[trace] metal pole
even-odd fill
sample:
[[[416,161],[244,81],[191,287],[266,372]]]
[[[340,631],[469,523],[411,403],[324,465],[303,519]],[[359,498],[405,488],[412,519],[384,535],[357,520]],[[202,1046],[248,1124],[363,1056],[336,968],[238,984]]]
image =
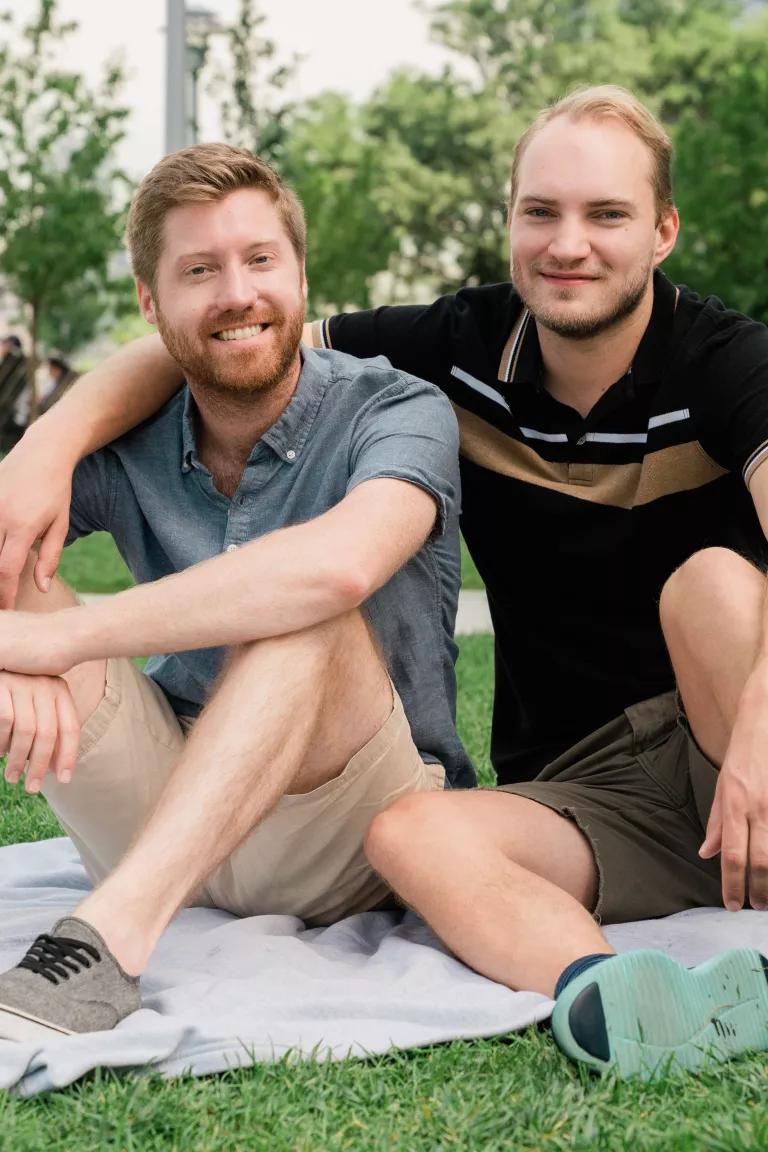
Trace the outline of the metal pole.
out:
[[[167,0],[166,47],[166,123],[165,146],[166,154],[185,146],[187,142],[187,118],[186,114],[187,88],[185,79],[186,65],[186,23],[185,0]]]

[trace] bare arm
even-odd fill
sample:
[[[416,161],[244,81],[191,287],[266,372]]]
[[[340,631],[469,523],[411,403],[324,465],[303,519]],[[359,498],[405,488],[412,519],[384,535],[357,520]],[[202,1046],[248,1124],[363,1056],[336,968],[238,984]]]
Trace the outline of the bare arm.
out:
[[[56,570],[67,529],[72,473],[79,460],[136,425],[160,408],[181,384],[180,370],[156,334],[134,341],[80,379],[49,412],[35,422],[0,466],[0,607],[14,606],[19,578],[33,542],[40,539],[39,558],[34,572],[37,585],[43,592]]]
[[[0,667],[19,672],[60,674],[76,664],[104,656],[143,655],[241,643],[300,630],[356,608],[389,579],[422,545],[433,528],[437,512],[433,497],[415,485],[397,479],[377,478],[360,484],[334,508],[307,523],[286,528],[162,580],[130,589],[97,604],[38,615],[23,612],[0,613]]]

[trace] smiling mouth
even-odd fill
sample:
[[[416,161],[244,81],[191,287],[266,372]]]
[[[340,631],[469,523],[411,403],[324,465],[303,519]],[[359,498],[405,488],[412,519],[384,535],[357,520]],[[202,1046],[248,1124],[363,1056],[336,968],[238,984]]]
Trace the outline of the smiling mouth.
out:
[[[213,334],[213,338],[225,342],[252,338],[263,332],[270,325],[266,324],[252,325],[222,330]]]

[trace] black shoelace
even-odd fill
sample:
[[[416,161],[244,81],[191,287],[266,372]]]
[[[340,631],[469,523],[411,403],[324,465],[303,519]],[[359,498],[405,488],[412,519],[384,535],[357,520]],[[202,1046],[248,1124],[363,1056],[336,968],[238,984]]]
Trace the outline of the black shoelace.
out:
[[[32,971],[44,977],[56,986],[61,978],[69,980],[71,973],[78,974],[83,967],[91,968],[91,960],[98,962],[102,959],[99,953],[92,945],[80,940],[45,934],[38,936],[18,966]]]

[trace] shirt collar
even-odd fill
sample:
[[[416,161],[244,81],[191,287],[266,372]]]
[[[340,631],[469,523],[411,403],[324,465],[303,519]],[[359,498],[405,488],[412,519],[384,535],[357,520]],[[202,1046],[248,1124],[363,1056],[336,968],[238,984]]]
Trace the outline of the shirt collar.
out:
[[[314,420],[331,378],[330,365],[312,349],[301,346],[302,368],[294,394],[278,420],[268,429],[254,447],[249,458],[249,463],[253,460],[260,444],[264,443],[283,460],[293,464],[298,460],[306,443]],[[194,414],[195,410],[194,400],[188,386],[185,386],[182,416],[182,453],[181,470],[186,472],[199,463],[197,451]]]

